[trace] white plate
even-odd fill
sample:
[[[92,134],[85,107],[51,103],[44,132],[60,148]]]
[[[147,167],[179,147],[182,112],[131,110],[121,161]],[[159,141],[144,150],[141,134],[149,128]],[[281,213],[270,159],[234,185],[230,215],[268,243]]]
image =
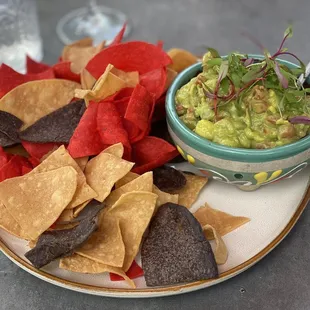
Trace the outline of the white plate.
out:
[[[15,263],[26,271],[43,280],[62,287],[80,292],[96,295],[118,297],[150,297],[165,296],[184,293],[212,286],[228,279],[244,271],[256,263],[272,250],[288,233],[293,227],[310,199],[309,177],[310,173],[310,166],[293,178],[263,187],[255,192],[244,192],[232,186],[214,181],[209,182],[200,195],[192,210],[194,211],[206,202],[212,207],[232,214],[249,217],[251,221],[223,238],[229,250],[229,257],[226,264],[219,266],[220,277],[216,279],[191,283],[169,287],[153,288],[146,287],[144,278],[135,279],[137,290],[129,289],[125,282],[110,282],[108,274],[88,275],[75,273],[59,269],[56,261],[41,270],[37,270],[30,265],[23,255],[28,249],[26,242],[12,236],[0,229],[0,246],[4,254]],[[187,171],[194,169],[182,163],[181,167]]]

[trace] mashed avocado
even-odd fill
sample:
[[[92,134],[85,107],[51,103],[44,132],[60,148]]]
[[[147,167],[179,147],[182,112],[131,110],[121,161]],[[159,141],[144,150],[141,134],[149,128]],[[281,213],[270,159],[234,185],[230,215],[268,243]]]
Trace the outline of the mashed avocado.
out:
[[[310,134],[310,125],[301,123],[296,124],[289,120],[297,116],[310,117],[310,100],[307,96],[307,90],[297,88],[296,82],[300,71],[294,71],[276,61],[269,55],[266,59],[255,62],[246,55],[231,53],[226,60],[221,59],[214,49],[204,55],[202,65],[203,71],[177,91],[175,99],[176,110],[181,120],[192,130],[202,137],[219,144],[232,147],[262,149],[277,147],[294,142]]]

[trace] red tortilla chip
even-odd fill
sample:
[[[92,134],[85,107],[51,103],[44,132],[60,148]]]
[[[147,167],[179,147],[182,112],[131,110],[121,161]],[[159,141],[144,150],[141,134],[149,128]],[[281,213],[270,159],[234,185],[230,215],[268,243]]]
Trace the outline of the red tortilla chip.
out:
[[[115,37],[109,46],[113,46],[118,44],[121,43],[122,40],[127,26],[127,22],[126,24],[125,22],[122,28],[119,32]]]
[[[103,73],[108,65],[111,64],[117,68],[126,72],[138,71],[141,74],[163,67],[171,63],[171,58],[166,54],[167,53],[155,45],[144,42],[136,41],[122,43],[112,46],[106,48],[92,58],[87,65],[86,68],[97,80]]]
[[[9,160],[10,159],[10,155],[5,152],[1,146],[0,148],[0,168],[4,166]]]
[[[10,67],[4,64],[2,64],[0,68],[0,98],[2,97],[11,90],[19,85],[29,82],[29,81],[47,79],[51,79],[55,78],[53,70],[51,69],[38,73],[34,74],[21,74],[17,72]]]
[[[23,146],[31,157],[34,157],[39,160],[45,155],[49,152],[54,149],[56,149],[62,144],[60,143],[41,143],[43,144],[25,141],[22,141],[22,144]]]
[[[116,93],[110,97],[106,98],[106,100],[112,100],[116,101],[124,98],[130,98],[131,95],[134,89],[134,88],[133,88],[128,87],[124,88],[120,90]]]
[[[33,168],[26,166],[22,166],[21,171],[22,175],[24,175],[30,172],[30,170],[31,172]]]
[[[141,174],[154,169],[155,168],[161,166],[177,156],[178,152],[175,147],[164,140],[156,137],[151,136],[147,136],[142,140],[136,143],[132,147],[132,152],[133,160],[136,164],[132,171],[136,173]]]
[[[1,182],[7,179],[19,176],[21,176],[23,171],[23,167],[30,168],[31,168],[31,165],[26,158],[19,155],[14,155],[7,163],[0,168],[0,182]]]
[[[143,74],[140,77],[140,84],[146,88],[149,92],[155,96],[155,99],[158,99],[165,92],[167,77],[166,67],[161,67]]]
[[[166,99],[166,94],[164,94],[156,101],[152,118],[152,123],[162,120],[164,120],[166,117],[165,103]]]
[[[89,106],[83,115],[81,119],[79,124],[75,130],[73,135],[69,143],[68,150],[70,154],[73,158],[96,155],[100,153],[105,147],[102,142],[97,130],[97,115],[99,104],[96,102],[90,102]]]
[[[138,84],[135,88],[131,96],[124,116],[124,120],[131,122],[126,125],[128,129],[128,127],[133,127],[133,126],[139,129],[131,132],[135,136],[129,135],[130,143],[134,143],[144,138],[148,133],[150,129],[150,124],[152,116],[154,109],[154,99],[150,93],[148,92],[146,88]]]
[[[74,81],[80,83],[80,75],[72,72],[71,69],[71,63],[69,62],[60,62],[53,65],[53,68],[55,75],[56,78],[69,80]]]
[[[51,68],[50,66],[43,63],[37,62],[31,58],[27,55],[26,62],[27,73],[32,74],[40,73],[50,69]],[[52,68],[51,70],[53,70]]]
[[[122,143],[125,149],[124,152],[124,158],[128,160],[131,156],[131,148],[126,130],[124,129],[122,119],[114,103],[107,101],[102,101],[98,103],[97,122],[97,129],[99,134],[101,138],[102,143],[106,145],[111,145],[119,143]]]
[[[41,163],[40,160],[34,157],[29,157],[28,160],[31,164],[33,168],[34,168],[40,164]]]
[[[164,43],[162,40],[158,40],[157,45],[160,49],[163,49]]]
[[[130,279],[134,279],[140,277],[144,275],[143,269],[135,262],[135,259],[132,264],[126,273],[126,274]],[[112,273],[110,273],[110,280],[113,281],[121,281],[125,280],[122,276]]]

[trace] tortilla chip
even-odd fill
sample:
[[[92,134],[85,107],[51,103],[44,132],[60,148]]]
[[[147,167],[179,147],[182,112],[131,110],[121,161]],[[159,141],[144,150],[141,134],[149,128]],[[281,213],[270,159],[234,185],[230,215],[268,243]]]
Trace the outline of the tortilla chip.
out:
[[[129,172],[122,178],[118,181],[116,182],[115,187],[116,189],[119,188],[128,183],[139,177],[140,175],[136,173],[134,173],[130,171],[131,172]]]
[[[95,261],[99,263],[106,264],[110,266],[118,267],[122,267],[123,265],[125,254],[125,248],[122,237],[120,226],[119,219],[109,216],[104,215],[100,221],[98,231],[95,232],[80,249],[77,250],[76,253],[82,256],[86,257]]]
[[[1,203],[0,204],[0,227],[9,233],[17,237],[24,239],[29,239],[29,237],[26,233],[17,222],[11,215],[7,210],[5,206]]]
[[[32,125],[25,130],[19,132],[19,136],[21,140],[26,141],[37,143],[64,143],[68,144],[85,111],[86,107],[84,100],[76,100],[72,102],[41,118]]]
[[[105,201],[105,202],[107,206],[111,206],[115,204],[118,199],[124,194],[130,192],[137,191],[152,192],[153,186],[153,173],[151,172],[147,172],[128,183],[112,191]]]
[[[20,128],[23,124],[23,122],[15,116],[9,113],[4,111],[0,111],[0,145],[3,147],[7,147],[17,144],[15,143],[20,143],[19,130]]]
[[[88,156],[84,156],[86,157],[75,158],[75,160],[78,165],[82,171],[84,171],[89,158]]]
[[[88,200],[86,201],[80,205],[74,208],[73,211],[73,216],[74,218],[78,216],[80,212],[84,209],[91,200]]]
[[[119,158],[111,154],[102,152],[97,156],[90,160],[87,164],[85,170],[85,174],[87,182],[91,187],[97,194],[96,200],[102,202],[104,201],[106,197],[110,194],[112,188],[117,181],[123,177],[130,171],[134,164]]]
[[[101,152],[104,153],[108,153],[120,158],[122,158],[122,157],[124,153],[124,148],[122,143],[119,143],[112,145]]]
[[[170,86],[178,74],[176,71],[171,68],[168,67],[167,70],[167,77],[165,86],[164,90],[167,90]]]
[[[217,231],[220,236],[223,236],[231,232],[241,226],[250,221],[250,219],[246,217],[239,216],[235,216],[216,209],[211,208],[207,203],[202,207],[200,208],[193,214],[203,227],[207,224],[211,225]],[[205,235],[207,239],[212,240],[213,236],[206,230]]]
[[[172,194],[164,192],[159,189],[154,185],[153,186],[153,193],[157,195],[158,197],[156,204],[156,209],[157,209],[162,205],[169,202],[173,203],[178,204],[179,199],[179,195],[177,194]]]
[[[182,189],[174,191],[173,193],[179,195],[179,200],[178,204],[184,206],[189,209],[193,204],[196,200],[199,194],[203,187],[207,184],[208,180],[207,178],[195,175],[185,174],[186,180],[187,180],[186,184]]]
[[[68,205],[66,209],[71,209],[91,199],[96,197],[96,192],[86,183],[86,179],[82,171],[74,159],[70,156],[68,152],[63,145],[51,154],[39,165],[30,172],[30,174],[39,173],[56,169],[62,167],[67,166],[71,166],[77,173],[78,177],[78,181],[76,191],[72,200]]]
[[[74,96],[74,90],[80,87],[79,84],[71,81],[59,79],[50,79],[46,80],[33,81],[20,85],[13,89],[3,97],[0,99],[0,110],[5,111],[14,115],[24,122],[23,129],[28,127],[44,116],[68,104]]]
[[[77,187],[77,172],[71,167],[64,167],[54,170],[35,174],[31,174],[6,180],[0,183],[0,199],[5,206],[7,210],[32,240],[36,239],[40,235],[54,223],[72,199]]]
[[[112,73],[118,77],[126,82],[127,86],[127,87],[131,87],[134,88],[138,83],[139,85],[139,75],[138,71],[128,72],[123,71],[113,67],[111,71],[111,73]]]
[[[123,277],[126,281],[132,288],[136,288],[134,281],[131,280],[125,273],[121,268],[114,267],[98,263],[92,260],[85,257],[83,257],[77,254],[74,254],[74,255],[60,259],[60,263],[59,266],[60,268],[74,272],[84,273],[91,274],[97,274],[101,273],[110,272],[117,274]]]
[[[65,222],[69,221],[73,219],[73,209],[65,209],[60,215],[58,219],[57,218],[57,223],[58,221],[61,222]]]
[[[87,105],[89,104],[89,101],[94,101],[98,102],[114,94],[120,90],[127,87],[126,81],[120,78],[111,72],[113,65],[109,65],[104,72],[96,82],[91,90],[79,89],[75,89],[75,97],[84,99]]]
[[[81,72],[81,83],[82,89],[92,89],[96,82],[96,80],[89,72],[85,67]]]
[[[139,249],[143,234],[148,226],[154,212],[157,198],[157,195],[150,192],[135,191],[137,192],[124,193],[121,197],[107,212],[107,214],[115,217],[120,220],[120,225],[126,252],[123,266],[123,270],[126,272],[130,267],[139,250]]]
[[[215,228],[210,225],[207,224],[202,227],[203,231],[208,232],[208,234],[212,234],[213,235],[213,239],[215,239],[216,245],[215,249],[213,249],[214,255],[216,262],[218,265],[223,264],[225,264],[228,258],[228,251],[226,246],[224,242],[221,237],[215,229]]]
[[[167,53],[171,58],[173,63],[168,66],[169,68],[174,70],[178,73],[179,73],[188,67],[198,62],[198,57],[194,55],[188,51],[182,49],[176,48],[171,48]]]
[[[23,156],[24,157],[28,157],[29,155],[25,149],[21,144],[16,145],[11,147],[5,148],[5,152],[10,154]]]
[[[158,198],[156,204],[156,209],[160,206],[168,202],[176,203],[177,205],[179,198],[178,194],[170,194],[159,190],[154,184],[151,191],[158,196]],[[120,188],[124,188],[125,184],[133,183],[132,182],[132,181],[140,177],[140,175],[132,172],[130,172],[127,174],[115,184],[115,186],[116,190],[112,192],[110,196]],[[146,172],[144,175],[147,174]]]
[[[79,74],[87,64],[91,58],[103,49],[105,45],[105,41],[101,42],[97,47],[93,46],[93,40],[90,38],[84,38],[71,44],[64,47],[62,53],[62,60],[71,62],[70,68],[73,73]]]

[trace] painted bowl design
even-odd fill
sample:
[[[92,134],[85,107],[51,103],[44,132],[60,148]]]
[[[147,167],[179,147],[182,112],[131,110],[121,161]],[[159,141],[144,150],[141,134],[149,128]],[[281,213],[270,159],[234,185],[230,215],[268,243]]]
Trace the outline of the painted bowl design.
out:
[[[201,63],[196,63],[179,74],[169,89],[166,98],[166,106],[168,130],[180,154],[190,163],[200,170],[201,173],[216,180],[237,186],[243,190],[254,190],[262,186],[288,178],[291,178],[310,164],[310,135],[294,143],[271,149],[260,150],[236,148],[228,147],[211,142],[206,139],[201,137],[186,127],[186,126],[179,118],[175,109],[175,95],[177,90],[198,74],[202,70]],[[281,60],[281,62],[292,68],[298,66],[287,61]],[[262,55],[250,55],[250,57],[257,58],[262,58]]]

